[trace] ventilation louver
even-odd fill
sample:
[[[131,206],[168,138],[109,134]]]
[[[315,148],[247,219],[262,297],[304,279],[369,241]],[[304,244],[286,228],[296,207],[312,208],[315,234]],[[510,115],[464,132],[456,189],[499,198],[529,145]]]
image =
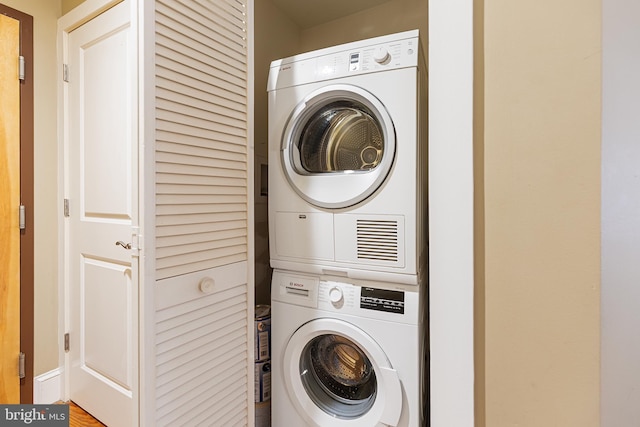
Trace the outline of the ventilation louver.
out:
[[[398,222],[389,220],[359,220],[357,222],[357,259],[376,260],[381,261],[398,262]]]

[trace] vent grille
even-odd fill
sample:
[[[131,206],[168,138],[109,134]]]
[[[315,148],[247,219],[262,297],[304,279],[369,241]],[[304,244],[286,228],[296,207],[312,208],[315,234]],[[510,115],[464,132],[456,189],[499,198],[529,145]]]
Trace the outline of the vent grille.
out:
[[[398,222],[390,220],[357,220],[357,259],[376,260],[381,261],[398,262]]]

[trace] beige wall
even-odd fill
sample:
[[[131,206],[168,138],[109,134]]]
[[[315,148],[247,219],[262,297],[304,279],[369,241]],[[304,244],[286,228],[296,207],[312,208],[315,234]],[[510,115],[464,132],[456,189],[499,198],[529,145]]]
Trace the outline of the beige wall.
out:
[[[420,30],[424,53],[427,48],[428,0],[393,0],[375,7],[320,25],[301,31],[301,48],[303,52],[348,42],[404,31],[416,29]]]
[[[65,14],[77,6],[85,1],[86,0],[61,0],[61,4],[62,14]]]
[[[34,109],[34,171],[35,191],[34,196],[35,258],[34,299],[35,325],[34,374],[38,375],[58,367],[58,344],[60,337],[58,330],[58,284],[57,251],[58,247],[57,226],[57,131],[56,32],[57,19],[61,16],[60,0],[1,0],[3,4],[28,14],[34,17]]]
[[[484,94],[485,336],[485,371],[486,425],[491,427],[512,426],[599,426],[599,301],[600,257],[599,251],[600,201],[601,10],[599,0],[536,1],[484,0]]]
[[[254,110],[255,120],[254,124],[255,146],[256,188],[258,192],[255,196],[255,258],[256,262],[255,271],[255,299],[257,304],[270,304],[270,292],[271,270],[269,263],[268,240],[268,198],[259,194],[260,186],[260,167],[268,163],[268,116],[267,79],[271,61],[292,55],[299,52],[300,36],[300,29],[269,0],[255,1],[255,42],[254,57],[255,89]]]

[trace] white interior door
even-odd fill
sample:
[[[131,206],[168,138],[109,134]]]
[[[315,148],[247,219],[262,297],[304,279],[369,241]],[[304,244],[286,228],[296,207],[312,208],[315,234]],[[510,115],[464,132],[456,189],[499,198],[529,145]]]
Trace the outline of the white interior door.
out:
[[[136,44],[135,33],[131,26],[131,0],[125,0],[69,33],[68,39],[67,108],[66,126],[68,137],[67,153],[67,187],[69,203],[67,254],[69,296],[68,301],[69,364],[68,396],[109,427],[137,425],[137,421],[138,333],[138,254],[137,241],[138,209]]]

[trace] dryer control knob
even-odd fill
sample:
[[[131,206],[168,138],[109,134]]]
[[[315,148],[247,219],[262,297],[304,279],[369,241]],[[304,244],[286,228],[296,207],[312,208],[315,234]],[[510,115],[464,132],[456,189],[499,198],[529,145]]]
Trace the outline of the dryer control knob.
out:
[[[344,298],[342,289],[336,286],[333,286],[329,291],[329,298],[332,304],[335,305],[339,305],[342,301],[343,303],[343,298]]]
[[[390,58],[390,55],[386,48],[382,47],[380,47],[375,49],[373,57],[374,61],[380,64],[386,63]]]

